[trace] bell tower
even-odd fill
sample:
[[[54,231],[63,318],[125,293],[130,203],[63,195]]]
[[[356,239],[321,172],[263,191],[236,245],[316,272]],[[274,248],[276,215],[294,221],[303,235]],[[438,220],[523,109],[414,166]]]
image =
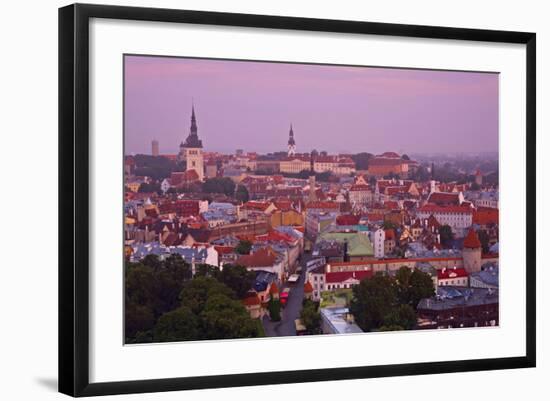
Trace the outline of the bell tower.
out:
[[[202,142],[199,138],[195,112],[193,104],[192,108],[190,132],[185,141],[180,146],[180,157],[186,161],[186,170],[195,170],[201,182],[204,178],[204,164],[202,148]]]

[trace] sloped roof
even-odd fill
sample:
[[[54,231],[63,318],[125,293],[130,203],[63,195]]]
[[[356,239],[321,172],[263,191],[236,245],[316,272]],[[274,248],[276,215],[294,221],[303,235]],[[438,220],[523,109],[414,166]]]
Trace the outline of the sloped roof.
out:
[[[467,235],[464,240],[463,245],[464,248],[470,248],[474,249],[477,248],[481,248],[481,243],[477,234],[473,228],[470,228],[470,229]]]

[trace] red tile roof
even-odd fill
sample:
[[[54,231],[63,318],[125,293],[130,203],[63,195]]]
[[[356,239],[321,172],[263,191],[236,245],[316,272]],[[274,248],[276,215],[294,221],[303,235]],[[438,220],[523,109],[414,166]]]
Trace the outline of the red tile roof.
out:
[[[233,253],[235,248],[231,246],[229,246],[215,245],[214,248],[220,255]]]
[[[336,224],[339,225],[356,225],[359,223],[360,217],[361,216],[357,215],[348,214],[346,215],[341,215],[336,217]]]
[[[253,210],[264,211],[272,204],[269,202],[268,202],[248,201],[241,208],[241,209],[248,210]]]
[[[465,206],[441,206],[433,204],[427,204],[418,209],[419,212],[436,213],[459,213],[472,214],[473,210],[469,207]]]
[[[264,267],[273,266],[276,260],[276,256],[271,248],[263,248],[250,255],[244,255],[238,258],[235,263],[247,267]]]
[[[260,305],[260,299],[257,294],[258,293],[251,293],[247,294],[247,297],[242,300],[242,303],[247,306],[251,306]]]
[[[470,229],[467,235],[464,240],[463,245],[464,248],[470,248],[474,249],[477,248],[481,248],[481,243],[477,234],[473,228],[470,228]]]
[[[309,281],[306,281],[305,285],[304,283],[304,292],[307,293],[312,293],[313,291],[313,287]]]
[[[428,198],[428,203],[436,204],[441,206],[448,205],[454,205],[459,206],[460,204],[459,193],[436,192],[433,192]]]
[[[394,152],[385,152],[382,154],[375,157],[390,158],[399,158],[400,160],[400,155],[398,153]]]
[[[370,189],[369,185],[355,184],[351,186],[350,191],[358,191],[356,192],[363,191],[369,191]]]
[[[294,243],[295,239],[289,235],[286,234],[279,231],[273,230],[268,233],[256,236],[255,239],[258,241],[272,241],[279,242]]]
[[[339,209],[339,204],[335,202],[325,201],[327,202],[319,201],[315,201],[313,202],[309,202],[306,204],[306,208],[309,209]]]
[[[480,207],[474,212],[473,217],[473,223],[481,225],[494,224],[499,224],[499,209],[494,208]]]
[[[369,278],[373,276],[372,270],[363,270],[365,271],[338,272],[334,272],[326,273],[326,283],[341,283],[351,278],[354,278],[360,281],[365,278]]]
[[[463,268],[444,268],[437,271],[438,280],[445,279],[459,278],[464,277],[468,277],[468,275],[467,271]]]

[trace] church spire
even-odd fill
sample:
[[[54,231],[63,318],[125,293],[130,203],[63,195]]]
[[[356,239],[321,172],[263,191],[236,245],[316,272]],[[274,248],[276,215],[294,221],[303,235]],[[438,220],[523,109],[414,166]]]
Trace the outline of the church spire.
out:
[[[291,122],[290,127],[288,143],[288,155],[289,157],[295,155],[296,148],[296,144],[295,142],[293,128],[292,124]]]
[[[189,134],[185,141],[181,147],[186,148],[202,148],[202,141],[198,137],[198,129],[196,120],[196,116],[194,108],[194,103],[192,103],[191,123],[190,127]]]

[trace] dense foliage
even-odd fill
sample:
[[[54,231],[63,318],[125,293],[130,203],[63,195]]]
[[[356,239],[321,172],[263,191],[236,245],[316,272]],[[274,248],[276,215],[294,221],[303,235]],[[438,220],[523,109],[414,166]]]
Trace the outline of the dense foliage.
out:
[[[172,255],[162,261],[154,255],[149,255],[137,263],[127,263],[125,279],[126,290],[125,305],[125,327],[126,341],[130,343],[195,340],[206,339],[254,337],[262,335],[259,325],[250,316],[240,301],[253,284],[255,276],[253,272],[248,272],[243,266],[226,265],[222,271],[215,266],[197,265],[194,278],[190,265],[184,261],[180,255]]]
[[[224,194],[227,196],[233,196],[235,193],[235,184],[230,178],[224,177],[215,177],[206,179],[202,186],[202,191],[206,193],[213,193]]]
[[[302,309],[300,313],[300,319],[302,323],[306,328],[308,334],[321,334],[321,318],[319,310],[319,303],[313,301],[308,299],[304,299]]]
[[[371,278],[363,279],[358,286],[353,287],[353,296],[350,306],[350,310],[359,326],[365,331],[406,330],[413,329],[416,325],[416,315],[415,310],[418,303],[422,298],[433,296],[435,293],[432,279],[429,275],[418,270],[411,271],[408,267],[402,267],[394,277],[387,275],[377,274]]]
[[[162,156],[155,156],[140,154],[133,156],[135,164],[134,174],[138,176],[147,176],[152,178],[155,180],[161,180],[170,176],[172,171],[177,171],[178,167],[176,162]]]

